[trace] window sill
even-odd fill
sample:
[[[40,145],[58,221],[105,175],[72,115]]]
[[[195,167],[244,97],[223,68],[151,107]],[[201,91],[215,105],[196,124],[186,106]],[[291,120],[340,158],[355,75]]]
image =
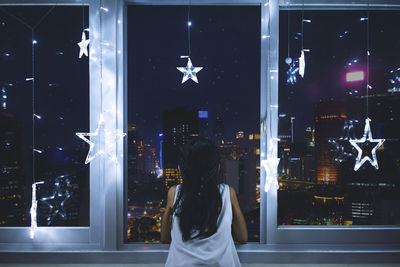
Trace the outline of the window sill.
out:
[[[400,262],[400,244],[385,245],[375,244],[328,245],[321,244],[315,245],[302,244],[292,245],[285,244],[271,245],[263,245],[254,243],[250,243],[242,246],[237,246],[238,252],[241,262],[246,263],[317,263],[325,264],[330,263],[342,264],[369,263],[396,263]],[[119,264],[130,263],[164,263],[166,259],[168,251],[168,245],[160,244],[142,245],[144,244],[129,244],[122,246],[123,250],[115,251],[89,251],[79,250],[61,251],[34,251],[30,250],[20,251],[0,251],[0,262],[4,263],[57,264],[55,263],[68,264],[109,263]]]

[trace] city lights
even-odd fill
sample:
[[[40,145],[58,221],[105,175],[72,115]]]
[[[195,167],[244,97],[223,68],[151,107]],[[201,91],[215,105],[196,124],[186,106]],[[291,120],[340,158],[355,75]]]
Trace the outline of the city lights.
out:
[[[351,82],[364,81],[365,77],[365,75],[364,71],[350,71],[346,73],[346,82]]]

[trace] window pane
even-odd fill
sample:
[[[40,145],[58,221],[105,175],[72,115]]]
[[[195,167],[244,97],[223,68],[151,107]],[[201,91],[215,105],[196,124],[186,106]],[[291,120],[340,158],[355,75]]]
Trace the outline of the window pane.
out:
[[[77,44],[81,39],[83,29],[88,27],[88,8],[83,6],[76,7],[58,6],[54,7],[48,6],[17,6],[0,8],[1,23],[0,34],[0,81],[1,85],[0,132],[0,226],[29,226],[32,194],[32,183],[44,181],[37,186],[37,218],[38,226],[89,226],[89,168],[84,163],[88,147],[76,137],[75,132],[89,130],[89,70],[87,57],[78,58],[79,48]]]
[[[366,11],[339,11],[304,11],[303,34],[302,33],[302,11],[280,11],[280,37],[279,124],[279,155],[281,159],[279,167],[278,216],[278,225],[400,225],[400,175],[399,132],[400,75],[398,47],[400,30],[393,22],[400,19],[400,11],[371,11],[369,17]],[[305,70],[303,79],[297,71],[303,42],[303,48],[311,50],[305,53]],[[288,56],[292,58],[294,63],[290,66],[285,62]],[[371,53],[367,61],[367,49]],[[369,122],[371,135],[367,128]],[[297,73],[290,76],[288,72]]]
[[[170,186],[183,182],[177,163],[177,154],[178,148],[188,136],[198,135],[206,137],[214,141],[219,148],[222,160],[223,176],[220,181],[235,187],[241,207],[246,219],[249,232],[249,241],[259,241],[259,141],[260,42],[260,7],[222,7],[192,6],[191,11],[191,59],[194,67],[204,67],[197,75],[199,84],[189,80],[182,84],[182,74],[175,67],[187,65],[187,59],[179,56],[188,55],[187,6],[128,6],[128,13],[128,156],[128,242],[160,242],[160,222],[166,203],[166,193]]]

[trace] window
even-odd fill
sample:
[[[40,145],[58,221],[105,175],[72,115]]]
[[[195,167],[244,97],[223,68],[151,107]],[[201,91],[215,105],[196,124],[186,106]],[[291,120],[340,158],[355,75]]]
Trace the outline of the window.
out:
[[[298,41],[294,39],[294,34],[300,30],[296,29],[298,23],[294,23],[299,20],[299,10],[304,3],[305,19],[310,19],[313,21],[311,24],[304,23],[305,36],[309,36],[314,27],[317,27],[314,17],[311,17],[311,12],[321,16],[332,12],[339,12],[341,9],[351,9],[347,14],[365,14],[365,9],[371,8],[371,32],[384,38],[373,38],[371,34],[371,49],[374,48],[378,52],[379,57],[376,58],[373,52],[370,59],[371,74],[375,67],[385,69],[374,73],[383,73],[383,78],[379,75],[370,76],[373,89],[371,95],[374,95],[376,89],[380,94],[392,94],[395,101],[396,91],[389,92],[384,90],[395,87],[390,80],[391,78],[396,84],[395,71],[388,73],[385,64],[378,63],[381,58],[385,62],[395,62],[396,52],[389,55],[393,56],[393,61],[388,60],[388,55],[381,53],[376,49],[383,46],[383,42],[388,51],[392,51],[397,39],[394,37],[387,39],[385,29],[382,34],[373,29],[382,27],[391,19],[397,19],[396,9],[399,5],[393,4],[392,1],[370,0],[370,7],[364,1],[352,1],[350,4],[348,1],[337,0],[328,3],[328,1],[305,1],[293,0],[286,4],[286,1],[271,0],[261,2],[256,0],[230,1],[225,0],[192,1],[193,6],[193,16],[198,12],[194,10],[208,7],[203,5],[206,4],[212,6],[210,10],[218,10],[220,7],[214,5],[231,5],[244,4],[244,5],[253,5],[249,10],[253,8],[260,10],[261,17],[253,17],[257,26],[246,28],[249,35],[259,27],[261,19],[261,28],[258,33],[257,42],[259,47],[254,46],[254,50],[245,53],[259,53],[261,60],[254,65],[258,64],[261,71],[255,70],[252,74],[259,73],[259,77],[254,76],[254,79],[246,78],[245,81],[250,83],[258,84],[260,80],[260,120],[254,124],[260,123],[260,160],[264,160],[269,148],[278,156],[278,150],[280,153],[281,165],[279,170],[282,172],[282,168],[288,164],[290,173],[300,173],[295,179],[282,179],[287,177],[280,176],[281,186],[279,190],[270,190],[268,193],[260,190],[259,220],[254,220],[255,223],[260,223],[259,240],[261,244],[249,244],[239,248],[239,255],[248,261],[264,259],[269,262],[271,259],[278,259],[269,256],[281,257],[281,253],[265,253],[260,251],[277,251],[282,252],[282,246],[289,250],[293,248],[307,251],[305,253],[296,253],[296,257],[307,257],[309,259],[309,249],[320,249],[325,256],[327,247],[330,252],[333,247],[336,255],[336,249],[345,251],[348,256],[360,255],[359,260],[368,261],[364,254],[364,247],[367,254],[369,249],[374,251],[369,253],[375,260],[380,255],[386,259],[393,255],[393,251],[388,252],[389,249],[399,249],[396,247],[398,243],[400,230],[396,217],[399,212],[392,208],[384,210],[389,215],[383,218],[389,223],[377,225],[367,216],[366,221],[354,221],[352,225],[323,225],[305,224],[304,218],[307,218],[303,209],[296,216],[289,217],[286,226],[282,222],[282,214],[291,213],[291,206],[282,202],[282,191],[300,182],[299,179],[304,179],[304,169],[312,167],[317,161],[308,159],[307,163],[302,163],[299,168],[299,160],[296,157],[304,157],[301,145],[292,148],[289,141],[290,154],[295,152],[300,156],[281,154],[282,145],[278,143],[277,139],[280,135],[281,143],[293,136],[295,142],[299,139],[298,133],[301,132],[301,136],[314,132],[312,128],[307,131],[307,127],[300,130],[297,128],[308,122],[314,123],[315,118],[302,117],[296,105],[292,107],[295,112],[292,114],[282,109],[289,107],[283,101],[287,99],[285,96],[285,88],[294,88],[294,94],[297,94],[305,84],[308,84],[311,74],[309,70],[315,67],[315,64],[309,60],[312,54],[323,48],[315,48],[312,43],[308,43],[310,39],[305,39],[306,47],[312,50],[306,53],[306,73],[303,79],[298,77],[298,83],[292,86],[287,86],[284,79],[287,66],[284,62],[287,53],[287,43],[285,43],[285,36],[287,36],[287,10],[291,10],[291,22],[290,35],[292,37],[290,54],[293,59],[298,58],[299,55]],[[51,46],[44,46],[42,38],[38,38],[35,48],[38,72],[36,75],[38,84],[35,85],[37,89],[35,94],[42,94],[35,104],[39,103],[51,97],[47,93],[53,93],[51,101],[60,105],[69,97],[82,105],[75,105],[75,108],[87,110],[81,113],[86,115],[74,116],[77,130],[94,132],[97,126],[99,115],[102,111],[108,111],[106,123],[108,127],[124,128],[128,135],[125,141],[132,140],[133,127],[128,127],[128,122],[135,122],[134,120],[129,121],[137,115],[128,109],[136,106],[135,103],[142,100],[135,97],[135,93],[141,92],[141,88],[135,86],[135,81],[142,84],[140,72],[152,68],[154,61],[148,63],[149,55],[140,55],[141,50],[131,51],[131,34],[125,34],[127,26],[129,31],[135,27],[148,28],[142,21],[149,21],[140,14],[137,15],[144,20],[140,20],[139,23],[127,23],[136,19],[132,17],[127,18],[131,11],[137,7],[127,7],[126,4],[173,5],[168,7],[147,6],[148,9],[176,8],[176,10],[183,10],[182,19],[174,30],[181,33],[182,45],[170,49],[176,49],[174,54],[171,55],[156,50],[159,48],[164,49],[160,44],[151,53],[158,54],[156,57],[151,56],[152,60],[166,61],[171,68],[167,73],[170,74],[170,79],[180,87],[179,81],[183,76],[174,67],[185,65],[185,59],[182,60],[178,57],[186,52],[186,39],[187,29],[185,24],[187,6],[174,6],[177,5],[186,5],[188,3],[185,1],[170,0],[170,1],[126,0],[126,1],[102,0],[103,1],[87,0],[88,1],[63,0],[57,1],[57,5],[48,16],[49,20],[53,16],[55,25],[58,25],[57,17],[62,17],[65,15],[58,15],[54,17],[55,11],[65,8],[69,10],[81,10],[63,22],[67,21],[66,26],[61,25],[59,29],[64,31],[56,31],[48,25],[51,22],[45,19],[38,28],[39,33],[42,26],[51,29],[51,33],[44,31],[43,36],[53,35],[58,37],[47,40]],[[8,226],[0,227],[0,250],[32,250],[33,249],[51,251],[51,250],[70,250],[70,251],[109,250],[111,253],[106,253],[124,262],[125,257],[120,257],[120,250],[146,250],[151,253],[135,253],[135,262],[145,262],[148,260],[162,262],[168,247],[160,244],[147,244],[133,243],[132,241],[139,241],[138,239],[128,238],[129,223],[133,220],[128,213],[129,202],[126,202],[125,193],[130,198],[129,201],[135,201],[136,196],[132,196],[132,191],[128,192],[132,187],[131,176],[129,176],[128,168],[132,168],[131,164],[128,164],[128,157],[130,162],[136,159],[127,153],[133,149],[127,147],[124,151],[123,161],[118,161],[116,164],[101,157],[90,162],[90,210],[83,214],[90,214],[90,226],[76,227],[77,225],[87,225],[78,223],[67,224],[60,221],[54,223],[61,227],[46,227],[46,218],[42,218],[42,226],[39,225],[35,239],[29,239],[29,214],[26,206],[23,206],[24,213],[28,222],[24,222],[22,217],[22,224],[14,219],[18,217],[10,217],[14,222],[8,222]],[[31,78],[27,74],[30,74],[31,59],[30,49],[32,45],[32,38],[29,40],[30,33],[19,24],[20,31],[7,33],[8,27],[0,26],[0,35],[2,36],[0,47],[0,109],[4,102],[7,109],[24,110],[25,105],[31,105],[32,95],[29,95],[32,92],[31,81],[25,81],[26,78]],[[79,41],[79,37],[74,34],[64,36],[64,33],[74,31],[75,26],[82,30],[82,5],[88,14],[85,19],[89,18],[91,40],[89,45],[90,58],[89,65],[89,82],[90,89],[88,95],[90,101],[86,102],[87,83],[84,88],[75,95],[73,92],[78,89],[76,85],[81,74],[88,69],[83,67],[87,63],[76,58],[76,54],[70,57],[63,57],[55,54],[56,51],[67,51],[68,46],[78,48],[75,43]],[[379,170],[385,169],[397,156],[389,153],[389,155],[384,154],[396,147],[394,131],[392,136],[384,130],[390,123],[384,121],[384,125],[377,124],[380,119],[388,115],[383,112],[390,109],[388,105],[382,109],[377,107],[377,102],[369,103],[378,110],[378,115],[372,118],[371,129],[374,138],[385,138],[384,149],[377,151]],[[57,106],[52,104],[52,109],[42,109],[37,108],[37,114],[43,118],[41,120],[35,117],[35,132],[30,128],[31,133],[35,133],[37,144],[43,146],[56,146],[67,135],[67,132],[54,137],[51,130],[49,133],[50,126],[57,128],[54,132],[60,131],[56,124],[57,121],[47,120],[56,114]],[[9,5],[39,4],[44,6],[35,7],[38,10],[48,11],[53,2],[31,0],[1,2],[0,8],[1,19],[7,22],[8,15],[2,11],[8,10],[8,12],[22,10],[29,7],[26,6],[11,7]],[[184,88],[191,92],[189,87],[200,88],[199,86],[206,86],[207,75],[211,75],[213,70],[207,70],[208,65],[201,56],[192,58],[194,65],[206,67],[199,73],[199,84],[196,85],[186,82]],[[17,85],[24,88],[24,94],[17,95],[20,101],[16,104],[15,89],[18,86],[8,86],[2,73],[7,73],[7,75],[22,74],[23,83]],[[11,49],[22,49],[21,55],[24,62],[17,66],[10,64],[6,69],[5,64],[12,62],[13,53],[7,53],[5,45],[16,43]],[[248,137],[249,143],[251,140],[257,140],[257,132],[246,132],[246,129],[235,129],[231,141]],[[3,116],[0,129],[0,142],[5,140],[4,133],[2,132],[4,124],[11,128],[14,133],[20,125],[9,121],[9,117],[4,118]],[[45,165],[47,158],[40,155],[36,159],[37,171],[49,172],[51,165]],[[71,70],[54,63],[50,68],[41,68],[40,65],[56,62],[61,57],[67,66],[72,62],[75,69]],[[305,110],[313,110],[310,105],[312,97],[297,97],[298,103],[305,105]],[[364,129],[364,120],[359,119],[358,125],[353,125],[353,130],[359,139]],[[30,198],[30,181],[24,189],[24,198],[20,199],[16,193],[17,204]],[[207,116],[210,118],[215,115],[210,109],[200,109],[199,111],[208,111],[198,113],[199,120]],[[356,212],[367,213],[372,208],[362,205],[354,205],[354,216]],[[158,37],[150,33],[164,27],[165,21],[152,24],[156,24],[148,34],[151,38],[157,39]],[[143,146],[141,151],[150,151],[148,161],[152,162],[152,150],[145,145],[151,143],[143,138]],[[136,53],[138,58],[142,57],[143,65],[129,63],[132,62],[130,57]],[[356,103],[351,106],[354,113],[345,114],[359,115],[358,112],[365,109]],[[64,73],[54,70],[60,66],[65,72],[84,70],[75,75],[64,75]],[[264,188],[266,172],[260,169],[260,188]],[[349,186],[371,188],[365,181],[355,182]],[[176,132],[190,130],[190,124],[186,124],[174,128]],[[122,142],[117,141],[116,151],[118,156],[123,155]],[[9,144],[8,147],[15,144],[16,135],[6,135]],[[389,193],[390,188],[387,181],[383,185],[378,184],[379,189]],[[134,39],[134,43],[142,46],[147,44],[150,48],[152,43],[144,43],[141,38]],[[338,63],[338,68],[342,68],[343,73],[339,76],[345,78],[344,66],[351,61]],[[40,77],[50,75],[58,80],[42,81],[40,84]],[[65,91],[57,91],[57,87],[51,92],[49,84],[58,84],[58,89],[68,87]],[[360,37],[365,29],[365,20],[359,21]],[[332,188],[332,184],[325,183],[324,175],[320,186],[328,189]],[[158,133],[165,133],[158,130],[162,130],[162,124],[159,123],[154,139],[159,141]],[[165,81],[160,79],[150,79],[151,84],[164,84]],[[140,131],[139,122],[136,121],[137,136],[139,138],[144,128]],[[241,20],[242,14],[236,15],[236,23],[248,23]],[[65,44],[64,50],[56,50],[59,39],[60,43]],[[79,257],[85,258],[87,254],[93,259],[92,254],[76,252]],[[18,184],[6,184],[4,187],[13,186],[15,190],[21,190]],[[335,42],[341,33],[348,37],[345,32],[336,32],[337,35],[332,36]],[[102,93],[101,82],[106,82],[107,90]],[[327,209],[319,210],[322,214],[321,218],[326,218]],[[330,209],[333,200],[327,198],[325,200]],[[37,11],[31,19],[35,19],[43,13]],[[162,44],[168,44],[168,38],[160,38]],[[323,204],[324,198],[310,198]],[[192,25],[195,28],[199,26],[197,20],[193,20]],[[324,93],[329,93],[329,87],[321,87]],[[298,200],[295,195],[286,194],[286,197]],[[162,71],[157,69],[150,74],[158,75]],[[192,39],[193,48],[196,47],[198,40]],[[221,123],[217,123],[217,132],[221,132]],[[6,161],[6,172],[10,171],[10,164]],[[12,252],[3,253],[6,257],[13,256]],[[162,190],[152,191],[154,193],[166,194]],[[361,198],[362,201],[356,203],[365,204],[367,198]],[[348,98],[356,97],[353,95],[351,97],[345,94],[338,96]],[[102,95],[108,100],[100,104]],[[291,123],[293,122],[294,135],[291,135]],[[8,157],[10,159],[17,157],[10,152]],[[324,68],[318,68],[319,73],[325,73]],[[23,173],[29,173],[29,166],[25,168]],[[87,145],[79,141],[78,145],[83,147]],[[334,152],[335,146],[331,146],[329,152]],[[224,64],[224,61],[218,62],[218,58],[207,60],[216,60],[218,63]],[[165,181],[161,179],[160,184],[165,187]],[[344,92],[348,92],[348,89],[356,90],[355,88],[345,88]],[[50,255],[42,252],[40,255],[47,257]],[[348,165],[351,170],[355,161]],[[243,68],[239,70],[239,75],[242,76]],[[393,113],[397,114],[396,107],[393,107]],[[44,135],[51,136],[48,142]],[[9,225],[19,225],[20,227],[9,227]],[[157,241],[157,234],[151,241]],[[52,252],[52,258],[59,255]],[[366,162],[362,168],[368,166],[369,162]],[[219,82],[222,82],[226,73],[221,78]],[[312,179],[303,182],[312,183]],[[327,224],[327,220],[318,220]],[[192,37],[196,38],[195,29]],[[154,101],[161,97],[154,96]],[[149,208],[153,203],[142,208]],[[144,103],[152,103],[152,101],[143,101]],[[17,172],[20,171],[18,168],[12,170]],[[203,49],[198,47],[197,53]],[[394,213],[395,219],[389,214]],[[133,96],[130,89],[133,86]],[[240,178],[237,186],[240,188]],[[4,214],[3,210],[0,212],[0,216]],[[359,46],[366,44],[362,41]],[[225,57],[225,55],[218,55],[218,57]],[[388,143],[391,138],[390,149]],[[18,16],[24,13],[19,11]],[[385,253],[376,253],[378,250]],[[86,107],[82,102],[88,103]],[[339,24],[340,20],[334,19]],[[348,43],[349,50],[352,46]],[[80,198],[81,203],[86,203]],[[151,19],[148,25],[152,25]],[[395,66],[389,70],[395,70]],[[13,77],[11,80],[19,80]],[[343,85],[342,80],[338,84]],[[29,116],[32,120],[32,112]],[[301,225],[293,225],[299,222]],[[373,168],[371,173],[376,172]],[[251,57],[245,59],[250,61]],[[2,165],[3,156],[0,161]],[[382,84],[387,87],[380,87]],[[284,206],[277,205],[284,203]],[[395,199],[389,201],[399,201]],[[13,212],[18,210],[13,208]],[[227,10],[231,8],[226,6]],[[28,42],[22,41],[28,39]],[[40,257],[38,253],[35,256]],[[249,228],[250,235],[252,232]],[[241,38],[242,35],[236,37]]]
[[[397,10],[377,11],[356,10],[308,11],[289,10],[280,12],[279,103],[279,143],[278,152],[281,159],[279,167],[278,216],[278,225],[400,225],[400,187],[399,178],[400,170],[398,150],[400,133],[397,126],[400,112],[397,104],[400,99],[399,88],[399,58],[395,52],[399,41],[391,39],[400,33],[398,28],[391,22],[400,18],[400,14]],[[352,145],[350,140],[360,140],[365,134],[366,118],[370,119],[370,128],[374,141],[368,142],[357,141]],[[304,78],[298,75],[299,60],[302,43],[305,50],[305,60],[306,64]],[[368,157],[372,160],[357,164],[359,155],[361,159]],[[286,58],[293,58],[293,63],[288,62]],[[367,50],[370,54],[367,62]],[[383,144],[377,141],[385,139]]]
[[[89,166],[83,163],[89,148],[75,136],[75,132],[89,130],[89,66],[87,57],[78,58],[79,48],[76,43],[80,41],[82,31],[88,27],[88,8],[84,6],[73,7],[67,6],[9,6],[0,8],[1,24],[1,50],[0,67],[1,71],[0,144],[0,226],[31,226],[30,210],[32,201],[32,184],[36,182],[36,198],[38,202],[37,215],[38,226],[89,226]],[[71,16],[79,19],[65,23]]]
[[[259,98],[260,38],[260,6],[191,6],[190,18],[191,26],[187,24],[188,6],[147,6],[133,5],[128,7],[128,177],[128,242],[158,242],[160,237],[160,221],[165,208],[167,191],[172,185],[182,183],[182,177],[178,169],[177,157],[178,149],[191,136],[202,136],[213,140],[220,150],[222,175],[219,180],[232,186],[237,193],[240,205],[246,219],[249,233],[249,241],[259,242],[260,216],[260,166],[259,162],[260,150]],[[188,27],[190,27],[191,58],[194,66],[203,66],[202,70],[197,74],[198,84],[191,80],[182,83],[182,74],[175,67],[186,65],[188,59],[179,57],[188,53]]]

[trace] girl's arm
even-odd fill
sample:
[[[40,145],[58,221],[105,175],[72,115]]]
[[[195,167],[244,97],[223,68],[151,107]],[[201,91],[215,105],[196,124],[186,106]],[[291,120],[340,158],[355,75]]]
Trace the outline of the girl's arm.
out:
[[[164,243],[170,243],[171,241],[171,218],[170,218],[176,191],[176,186],[172,186],[169,190],[168,193],[166,209],[163,216],[161,223],[161,242]]]
[[[231,200],[233,217],[232,222],[232,236],[234,240],[234,241],[238,242],[242,244],[246,243],[248,239],[248,235],[246,223],[237,199],[235,190],[231,187],[230,188],[230,198]]]

